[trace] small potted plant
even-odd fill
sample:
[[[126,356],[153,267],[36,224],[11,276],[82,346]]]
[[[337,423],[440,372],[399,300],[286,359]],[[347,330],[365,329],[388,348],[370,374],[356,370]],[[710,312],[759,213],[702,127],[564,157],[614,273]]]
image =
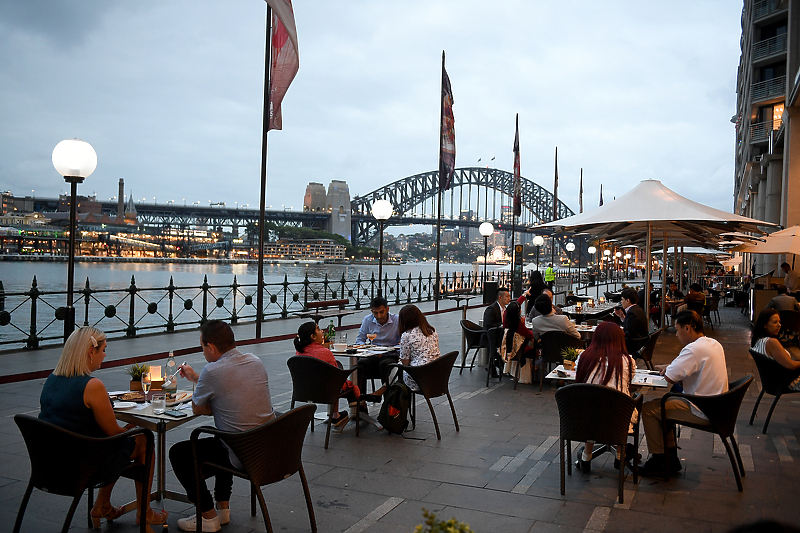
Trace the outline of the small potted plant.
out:
[[[563,358],[563,366],[565,370],[575,370],[575,362],[581,352],[577,348],[571,347],[567,347],[562,350],[561,354]]]
[[[144,364],[134,364],[129,367],[128,372],[131,379],[130,382],[130,391],[142,391],[142,386],[141,382],[143,374],[148,371],[150,365]]]
[[[416,526],[414,533],[473,533],[468,524],[459,521],[454,518],[446,521],[438,519],[435,514],[423,508],[423,515],[425,519],[425,523]]]

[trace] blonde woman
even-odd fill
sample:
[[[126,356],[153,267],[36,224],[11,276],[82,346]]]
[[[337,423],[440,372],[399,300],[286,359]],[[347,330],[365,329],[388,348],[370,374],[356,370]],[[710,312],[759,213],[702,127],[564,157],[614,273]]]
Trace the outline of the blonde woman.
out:
[[[118,435],[135,426],[120,427],[117,423],[107,391],[102,381],[91,376],[92,372],[99,369],[105,357],[107,344],[105,334],[94,327],[82,327],[73,332],[66,341],[61,356],[55,369],[45,382],[40,398],[41,411],[39,418],[74,432],[91,437],[102,437]],[[123,515],[123,508],[112,506],[110,498],[113,487],[123,469],[132,461],[144,464],[145,440],[141,435],[121,442],[118,452],[107,457],[103,471],[107,473],[98,492],[91,514],[93,526],[98,530],[103,517],[109,522]],[[158,514],[148,507],[146,522],[152,525],[165,525],[168,514],[165,510]],[[149,495],[153,474],[152,465],[147,490]],[[137,482],[136,495],[141,494],[141,488]],[[138,515],[135,522],[141,522]]]

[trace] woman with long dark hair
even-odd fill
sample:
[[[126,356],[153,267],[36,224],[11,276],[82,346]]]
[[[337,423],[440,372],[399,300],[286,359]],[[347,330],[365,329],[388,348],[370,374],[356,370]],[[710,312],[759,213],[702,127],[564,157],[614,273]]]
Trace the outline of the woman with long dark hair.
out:
[[[576,382],[604,385],[615,389],[630,396],[630,385],[636,366],[634,360],[627,352],[623,330],[613,322],[607,321],[599,324],[594,332],[590,346],[578,357],[576,369]],[[575,463],[578,469],[584,471],[590,471],[593,443],[586,442],[581,458]],[[615,467],[619,467],[620,452],[618,449]],[[635,411],[632,417],[631,424],[635,423],[638,415]],[[630,454],[626,452],[626,457],[631,457],[636,451],[634,446]]]
[[[531,272],[529,279],[529,290],[527,294],[527,314],[530,314],[533,309],[533,306],[536,299],[547,286],[540,271],[536,270]]]
[[[398,314],[398,332],[400,336],[400,360],[404,366],[419,366],[432,361],[440,356],[438,336],[434,328],[430,325],[422,312],[414,305],[405,305]],[[413,390],[419,389],[414,380],[406,374],[404,380],[407,386]]]
[[[789,371],[796,371],[800,366],[800,361],[796,361],[792,359],[790,354],[781,344],[777,337],[781,329],[780,314],[776,309],[765,309],[759,315],[756,322],[753,334],[751,338],[751,347],[756,351],[768,358],[777,362]],[[800,376],[790,384],[790,389],[795,390],[800,390]]]
[[[313,357],[319,359],[342,369],[342,365],[335,358],[330,350],[324,346],[324,334],[319,327],[317,323],[311,321],[302,324],[298,329],[298,332],[293,342],[296,349],[296,355]],[[346,398],[350,404],[359,400],[360,393],[358,387],[353,385],[351,381],[347,380],[341,389],[348,392]],[[349,416],[346,410],[332,413],[332,418],[334,425],[338,427],[348,422]]]
[[[517,358],[520,371],[520,381],[524,383],[532,382],[532,367],[528,367],[528,359],[535,359],[534,334],[526,325],[521,312],[521,303],[527,295],[527,291],[518,300],[508,304],[503,317],[504,336],[500,348],[500,354],[506,362],[504,372],[514,374],[516,371],[513,359]],[[521,349],[522,353],[518,354]]]

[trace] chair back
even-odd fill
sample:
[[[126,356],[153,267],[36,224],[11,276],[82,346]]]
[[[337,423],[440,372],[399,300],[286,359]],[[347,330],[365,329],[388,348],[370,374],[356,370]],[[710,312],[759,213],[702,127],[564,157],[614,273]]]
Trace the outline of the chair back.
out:
[[[560,331],[551,331],[542,334],[540,338],[542,361],[544,363],[563,363],[562,350],[567,347],[584,348],[584,342],[580,339],[575,338],[568,334]]]
[[[800,374],[800,368],[793,370],[787,369],[774,360],[767,357],[751,348],[749,351],[756,365],[761,382],[763,391],[771,395],[776,396],[785,392],[789,386]]]
[[[482,327],[466,319],[462,319],[460,323],[467,345],[466,350],[481,346],[481,339],[485,331]]]
[[[712,428],[724,439],[733,435],[740,407],[747,390],[753,379],[753,375],[747,375],[729,384],[729,391],[719,395],[707,396],[681,395],[688,399],[706,415]]]
[[[781,324],[781,331],[794,332],[800,332],[800,311],[789,310],[779,311],[779,313]]]
[[[58,495],[75,497],[81,495],[87,488],[105,480],[109,473],[105,471],[104,460],[117,451],[124,440],[134,433],[144,433],[149,436],[149,447],[153,447],[152,433],[143,429],[111,437],[94,438],[81,435],[29,415],[17,414],[13,418],[21,432],[27,448],[31,466],[31,482],[37,489]]]
[[[248,475],[256,486],[261,486],[276,482],[292,475],[302,468],[301,458],[304,438],[316,410],[316,406],[308,404],[294,409],[253,429],[242,432],[214,432],[233,452],[240,461]]]
[[[560,437],[567,440],[583,442],[592,441],[604,444],[623,445],[627,442],[633,410],[642,406],[641,394],[635,399],[610,387],[595,384],[577,383],[559,388],[555,393],[560,423]]]
[[[707,306],[710,312],[719,312],[718,306],[719,308],[720,294],[717,292],[715,292],[707,303]]]
[[[448,391],[448,385],[451,371],[459,353],[458,351],[453,351],[421,366],[403,366],[403,370],[415,381],[421,393],[428,398],[433,398],[445,395]]]
[[[337,403],[343,386],[348,377],[355,369],[340,369],[324,361],[308,356],[292,356],[287,361],[287,365],[290,371],[293,386],[292,395],[292,401],[308,402],[324,404],[332,404]]]
[[[646,343],[639,351],[638,356],[646,362],[651,362],[654,352],[655,347],[660,334],[664,330],[660,329],[650,334]],[[635,358],[638,354],[630,354]]]
[[[504,333],[504,329],[501,324],[501,326],[497,326],[487,329],[486,332],[489,348],[489,352],[490,358],[494,356],[498,351]]]
[[[647,336],[634,338],[625,338],[626,348],[628,352],[632,357],[636,357],[639,351],[648,343],[650,337],[648,334]]]

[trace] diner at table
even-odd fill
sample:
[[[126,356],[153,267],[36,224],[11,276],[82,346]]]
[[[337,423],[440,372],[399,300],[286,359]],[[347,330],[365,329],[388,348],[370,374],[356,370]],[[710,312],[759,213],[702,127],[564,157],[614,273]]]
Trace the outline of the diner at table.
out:
[[[398,316],[398,331],[400,335],[400,353],[399,358],[401,363],[406,366],[420,366],[437,359],[440,355],[438,334],[434,327],[430,325],[422,312],[414,304],[409,304],[400,309]],[[417,383],[406,373],[403,377],[406,384],[411,390],[419,390]]]
[[[371,345],[382,346],[398,346],[400,339],[398,328],[398,315],[389,312],[388,300],[381,296],[377,296],[370,301],[370,314],[366,315],[362,321],[356,340],[356,345],[362,345],[369,341]],[[380,353],[367,357],[360,358],[357,364],[357,384],[360,391],[366,391],[367,379],[378,378],[386,385],[388,374],[388,365],[398,362],[398,357],[396,352]]]
[[[504,334],[500,346],[500,354],[505,363],[504,372],[513,375],[517,373],[517,364],[519,368],[519,381],[526,383],[531,383],[536,357],[536,351],[534,343],[534,334],[526,325],[524,319],[521,315],[521,303],[512,301],[507,307],[503,318]]]
[[[776,289],[778,294],[770,300],[765,309],[773,309],[779,311],[800,311],[800,302],[792,296],[788,296],[788,290],[785,285],[778,285]]]
[[[565,315],[556,314],[551,299],[546,294],[542,294],[535,300],[534,307],[541,314],[531,321],[531,327],[534,337],[538,339],[542,334],[552,331],[560,331],[568,334],[576,338],[581,338],[581,334],[577,330],[576,325]]]
[[[39,418],[73,432],[90,437],[101,437],[118,435],[135,426],[130,424],[123,429],[117,423],[108,393],[102,381],[90,375],[100,368],[106,355],[107,341],[104,332],[90,326],[84,326],[72,332],[65,343],[57,365],[45,382],[41,393]],[[113,507],[110,499],[113,488],[122,471],[132,462],[145,464],[145,441],[142,435],[123,441],[116,453],[104,459],[104,467],[99,470],[106,473],[103,479],[93,480],[100,485],[90,516],[93,527],[98,530],[103,519],[110,522],[121,517],[126,510],[122,507]],[[145,520],[148,525],[165,525],[168,515],[166,511],[157,512],[151,509],[148,501]],[[145,493],[149,496],[153,478],[152,460]],[[136,493],[138,497],[142,493],[141,486],[137,483]],[[141,521],[137,506],[136,524]]]
[[[700,284],[696,283],[692,283],[689,287],[688,293],[685,295],[684,299],[687,309],[695,312],[702,316],[706,298],[704,293]]]
[[[621,295],[621,308],[615,308],[614,314],[622,320],[622,326],[624,333],[626,339],[638,339],[646,337],[649,333],[649,322],[647,316],[644,311],[638,304],[638,296],[636,291],[630,287],[623,289]]]
[[[800,368],[800,361],[794,360],[791,355],[783,346],[777,338],[781,328],[780,315],[778,310],[774,309],[765,309],[759,315],[756,321],[752,336],[751,345],[752,349],[767,358],[775,361],[786,369],[787,375]],[[800,391],[800,375],[787,388],[791,390]]]

